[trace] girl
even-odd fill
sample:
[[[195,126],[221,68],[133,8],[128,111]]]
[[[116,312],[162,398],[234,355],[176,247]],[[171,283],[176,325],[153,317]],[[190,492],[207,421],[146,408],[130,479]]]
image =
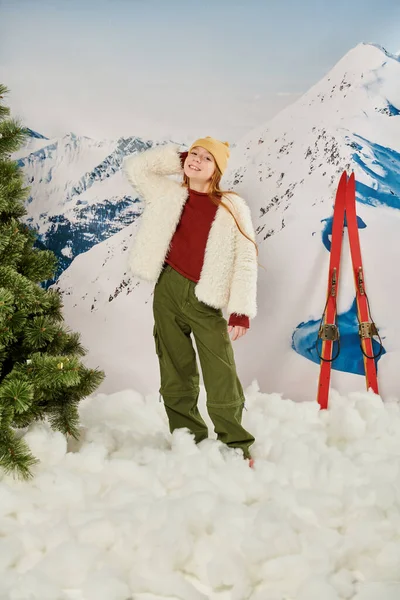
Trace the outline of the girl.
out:
[[[207,411],[214,425],[217,438],[231,448],[239,448],[252,467],[253,463],[249,449],[255,438],[241,426],[245,397],[237,374],[230,336],[233,329],[232,341],[247,333],[250,319],[256,317],[257,259],[258,251],[250,211],[245,201],[234,192],[224,192],[218,187],[229,158],[229,145],[211,137],[197,139],[187,152],[180,152],[177,144],[157,146],[125,159],[123,169],[128,179],[145,202],[141,223],[130,256],[130,268],[134,275],[155,283],[153,303],[155,348],[159,361],[161,385],[159,392],[163,398],[171,433],[177,428],[187,427],[194,435],[196,444],[209,437],[207,427],[198,410],[199,372],[190,334],[194,335],[207,396]],[[223,316],[222,310],[225,306],[229,314],[229,324]],[[180,181],[169,178],[174,174],[181,174]]]

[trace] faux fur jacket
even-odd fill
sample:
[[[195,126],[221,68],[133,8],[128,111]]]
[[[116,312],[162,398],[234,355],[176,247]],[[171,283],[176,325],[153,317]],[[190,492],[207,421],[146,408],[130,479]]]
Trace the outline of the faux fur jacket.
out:
[[[173,235],[179,222],[182,211],[188,196],[188,190],[177,181],[167,176],[182,173],[179,145],[169,144],[154,147],[143,152],[124,158],[123,171],[139,195],[145,202],[140,225],[130,253],[129,264],[132,273],[145,280],[156,283],[162,270],[165,257],[168,253]],[[201,301],[215,308],[226,309],[229,315],[234,313],[247,315],[251,319],[257,315],[257,257],[255,245],[242,235],[237,227],[233,218],[223,206],[219,206],[209,232],[200,278],[195,287],[195,295]],[[234,194],[227,194],[222,199],[233,211],[241,227],[251,239],[255,240],[255,235],[250,210],[245,200]]]

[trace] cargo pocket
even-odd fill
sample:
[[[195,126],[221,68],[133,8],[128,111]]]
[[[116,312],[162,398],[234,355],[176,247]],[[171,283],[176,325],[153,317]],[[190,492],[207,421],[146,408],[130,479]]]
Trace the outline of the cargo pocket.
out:
[[[162,355],[160,341],[158,333],[156,324],[154,324],[153,329],[153,335],[155,344],[155,348],[157,356],[158,356],[160,359]]]

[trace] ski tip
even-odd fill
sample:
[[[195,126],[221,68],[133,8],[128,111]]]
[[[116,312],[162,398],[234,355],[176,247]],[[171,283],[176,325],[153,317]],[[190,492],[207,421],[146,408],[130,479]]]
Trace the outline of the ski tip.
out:
[[[349,179],[347,183],[347,188],[350,194],[351,193],[355,193],[356,182],[355,181],[355,177],[354,170],[351,174]]]

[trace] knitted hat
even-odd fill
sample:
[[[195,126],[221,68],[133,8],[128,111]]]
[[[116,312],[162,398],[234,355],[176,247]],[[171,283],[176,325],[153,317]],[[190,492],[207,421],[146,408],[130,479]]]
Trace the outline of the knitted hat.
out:
[[[198,139],[190,146],[189,153],[195,146],[200,146],[204,148],[210,152],[213,156],[222,174],[223,174],[227,166],[228,159],[230,155],[229,144],[228,142],[222,142],[214,138],[207,136],[208,137]]]

